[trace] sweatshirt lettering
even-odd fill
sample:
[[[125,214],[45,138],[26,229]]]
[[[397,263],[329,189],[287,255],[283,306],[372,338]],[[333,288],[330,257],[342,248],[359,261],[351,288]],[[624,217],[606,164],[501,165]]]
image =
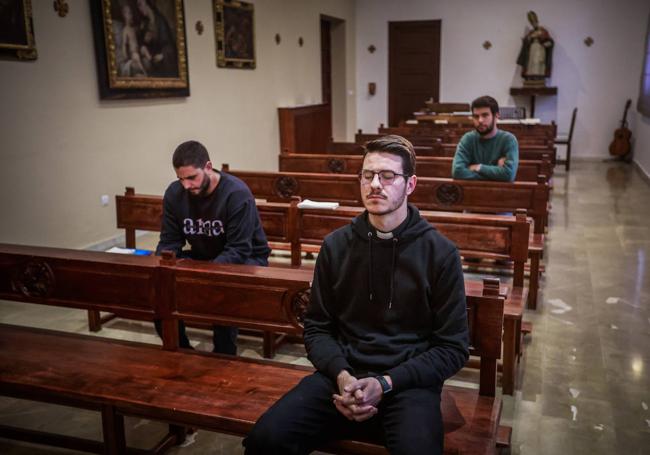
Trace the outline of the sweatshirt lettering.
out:
[[[221,220],[204,220],[200,218],[195,220],[186,217],[183,221],[183,231],[185,235],[197,235],[209,237],[216,237],[224,233],[224,228]]]

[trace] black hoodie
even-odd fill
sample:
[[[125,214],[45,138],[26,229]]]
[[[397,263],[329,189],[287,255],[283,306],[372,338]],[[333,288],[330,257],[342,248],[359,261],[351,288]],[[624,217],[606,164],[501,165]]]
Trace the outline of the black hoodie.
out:
[[[386,373],[391,377],[395,391],[411,388],[433,388],[440,390],[444,381],[463,367],[468,357],[468,330],[463,275],[459,254],[455,246],[420,216],[417,208],[409,204],[407,219],[394,231],[392,239],[379,239],[376,229],[369,224],[367,211],[356,217],[351,224],[335,231],[326,237],[317,260],[310,301],[305,320],[304,339],[309,358],[316,368],[334,381],[341,370],[348,369],[356,378]]]
[[[220,179],[217,187],[210,195],[203,197],[192,196],[179,181],[172,182],[165,192],[163,203],[163,213],[160,240],[155,253],[160,254],[162,250],[172,250],[179,256],[184,256],[182,250],[187,241],[191,247],[190,257],[194,259],[233,264],[253,264],[266,265],[270,251],[253,196],[246,184],[236,177],[220,171]]]

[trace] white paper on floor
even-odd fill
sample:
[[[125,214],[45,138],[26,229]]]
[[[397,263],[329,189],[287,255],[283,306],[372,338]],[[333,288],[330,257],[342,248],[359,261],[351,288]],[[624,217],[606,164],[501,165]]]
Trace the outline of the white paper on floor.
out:
[[[648,405],[644,402],[641,403],[642,408],[646,411],[648,410]]]
[[[580,393],[581,392],[577,389],[573,388],[569,388],[569,391],[572,396],[574,399],[578,397]]]
[[[606,299],[606,303],[611,305],[619,303],[620,298],[618,297],[610,297]]]
[[[564,320],[556,317],[550,316],[549,317],[549,318],[559,322],[563,324],[571,326],[575,325],[573,322]]]
[[[141,419],[140,421],[133,426],[133,429],[139,428],[139,427],[147,425],[149,422],[149,420],[145,419]]]
[[[596,424],[598,425],[594,425],[594,429],[599,431],[603,431],[604,429],[604,425],[602,424]]]
[[[650,419],[646,419],[646,422],[650,428]]]
[[[578,358],[574,355],[571,355],[570,357],[572,361],[574,361]]]
[[[614,324],[611,324],[610,327],[613,330],[618,330],[618,326]]]
[[[180,445],[179,447],[183,447],[181,448],[187,447],[195,443],[198,432],[199,431],[196,431],[191,434],[186,435],[185,441],[181,444]]]
[[[572,419],[574,421],[576,421],[577,417],[577,413],[578,413],[577,407],[575,405],[571,405]]]
[[[553,313],[556,314],[563,314],[567,312],[572,310],[572,307],[564,302],[563,300],[559,299],[549,299],[548,302],[549,303],[555,307],[557,308],[550,311]]]

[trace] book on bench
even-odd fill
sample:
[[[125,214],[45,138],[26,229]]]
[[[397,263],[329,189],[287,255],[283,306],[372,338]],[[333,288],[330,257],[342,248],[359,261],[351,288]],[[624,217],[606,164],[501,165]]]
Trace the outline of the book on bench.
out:
[[[306,199],[297,204],[298,208],[303,209],[335,209],[339,207],[339,202],[324,202],[314,201]]]

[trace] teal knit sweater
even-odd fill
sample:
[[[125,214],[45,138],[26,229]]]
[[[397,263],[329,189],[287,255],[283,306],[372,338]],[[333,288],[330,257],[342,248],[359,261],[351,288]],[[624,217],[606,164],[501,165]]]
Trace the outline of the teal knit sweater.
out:
[[[453,160],[452,177],[458,179],[474,179],[508,181],[515,181],[518,165],[518,143],[515,135],[499,129],[494,137],[487,139],[482,139],[476,130],[474,130],[463,135],[459,143]],[[481,164],[480,170],[476,172],[469,169],[470,164]],[[505,165],[502,167],[498,166],[498,159],[506,157]]]

